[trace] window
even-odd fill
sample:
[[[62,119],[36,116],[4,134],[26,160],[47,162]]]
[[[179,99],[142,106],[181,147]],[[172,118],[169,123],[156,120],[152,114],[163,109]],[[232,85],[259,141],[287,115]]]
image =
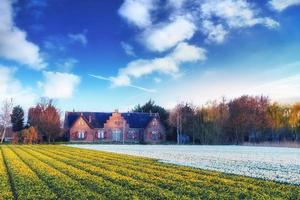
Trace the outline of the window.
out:
[[[129,130],[128,133],[128,137],[127,135],[128,139],[135,139],[135,131],[133,130]]]
[[[98,139],[104,139],[104,130],[98,130],[97,135],[98,133],[97,137],[98,135]]]
[[[78,131],[78,139],[84,139],[85,137],[85,132],[83,131]]]
[[[152,131],[152,132],[151,136],[152,140],[158,140],[158,132],[156,131]]]
[[[158,124],[156,119],[154,119],[152,123],[152,126],[157,126],[157,124]]]
[[[113,129],[112,132],[112,140],[115,141],[121,141],[121,130],[119,129]]]
[[[120,126],[122,123],[122,121],[117,120],[113,123],[115,123],[115,125]]]

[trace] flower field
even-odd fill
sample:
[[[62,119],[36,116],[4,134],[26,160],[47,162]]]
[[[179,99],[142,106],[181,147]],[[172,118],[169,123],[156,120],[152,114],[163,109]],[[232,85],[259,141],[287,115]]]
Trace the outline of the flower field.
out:
[[[300,199],[300,187],[298,186],[239,176],[182,166],[158,162],[152,159],[100,151],[96,151],[55,145],[35,145],[29,146],[23,145],[17,146],[0,146],[1,153],[0,160],[0,199]]]
[[[128,154],[129,155],[140,156],[157,159],[161,162],[169,163],[217,171],[233,174],[240,175],[293,184],[300,185],[300,148],[259,147],[240,146],[232,145],[217,145],[213,146],[205,145],[128,145],[70,145],[72,146],[82,148],[98,150],[116,153]]]

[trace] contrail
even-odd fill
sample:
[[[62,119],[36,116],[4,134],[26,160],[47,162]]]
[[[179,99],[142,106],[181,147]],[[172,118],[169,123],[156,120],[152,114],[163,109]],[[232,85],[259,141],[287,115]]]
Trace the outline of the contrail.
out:
[[[134,85],[130,84],[125,86],[131,87],[136,89],[141,90],[145,92],[153,93],[157,91],[154,89],[150,89],[139,86]],[[102,80],[108,81],[112,83],[113,82],[113,78],[109,77],[105,77],[97,75],[89,74],[88,74],[89,76]]]
[[[127,86],[134,88],[147,92],[152,93],[156,92],[156,90],[154,89],[150,89],[138,86],[132,85],[131,84]]]
[[[112,82],[112,79],[110,78],[105,77],[96,75],[88,74],[89,76],[102,80],[104,80]]]

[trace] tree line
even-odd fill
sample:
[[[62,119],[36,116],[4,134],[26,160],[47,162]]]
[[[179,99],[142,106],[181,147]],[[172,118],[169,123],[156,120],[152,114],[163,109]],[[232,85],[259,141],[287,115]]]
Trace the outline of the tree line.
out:
[[[182,103],[178,104],[171,110],[167,110],[157,105],[151,100],[144,105],[138,105],[132,110],[136,112],[156,112],[160,113],[161,119],[167,130],[167,136],[168,140],[176,141],[179,143],[208,144],[241,144],[245,142],[257,143],[262,142],[279,142],[283,141],[300,142],[300,103],[296,103],[289,105],[285,105],[273,102],[266,96],[251,96],[245,95],[228,101],[224,97],[219,101],[212,101],[203,106],[196,106],[191,103]]]
[[[23,108],[19,105],[13,107],[13,100],[11,99],[3,102],[0,114],[0,125],[1,143],[3,143],[4,137],[10,128],[13,133],[12,143],[16,144],[20,143],[29,144],[40,143],[46,140],[48,143],[53,142],[63,136],[63,132],[61,126],[61,117],[59,109],[55,106],[52,100],[47,99],[43,99],[33,107],[28,110],[27,123],[24,122],[25,118],[24,112]]]
[[[300,102],[288,105],[285,105],[273,102],[267,97],[263,96],[249,96],[245,95],[240,97],[229,100],[223,98],[219,101],[212,101],[202,106],[197,106],[191,103],[179,103],[173,109],[168,110],[156,104],[151,99],[143,105],[137,105],[131,110],[134,112],[159,113],[161,121],[166,128],[167,136],[167,140],[179,143],[208,144],[241,144],[245,142],[257,143],[262,142],[279,142],[283,141],[300,142]],[[20,105],[13,106],[13,100],[5,100],[2,104],[0,112],[0,138],[2,143],[10,127],[14,133],[12,143],[29,143],[52,142],[65,139],[64,136],[65,130],[62,129],[61,114],[60,110],[55,106],[52,100],[47,99],[43,99],[33,107],[28,110],[27,119],[25,124],[25,118],[24,111]]]

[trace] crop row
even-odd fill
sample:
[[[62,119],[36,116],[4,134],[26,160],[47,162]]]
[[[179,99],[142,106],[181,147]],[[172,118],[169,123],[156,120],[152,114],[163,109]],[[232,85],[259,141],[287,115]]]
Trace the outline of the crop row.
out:
[[[31,155],[20,149],[14,148],[14,152],[38,175],[40,179],[44,181],[61,199],[77,199],[81,198],[86,199],[97,199],[104,198],[99,194],[94,192],[84,187],[76,181],[66,175],[44,163],[39,160]]]
[[[47,185],[41,180],[39,178],[17,155],[10,149],[7,147],[2,147],[3,154],[7,164],[8,170],[12,177],[12,184],[15,188],[17,199],[42,199],[46,196],[48,200],[53,199],[58,199],[58,198],[55,193],[51,191]]]
[[[1,151],[0,158],[0,192],[0,199],[14,199],[13,193],[10,184],[9,175],[7,171],[5,162],[3,158],[3,153],[1,149],[0,150]]]
[[[37,149],[51,156],[55,156],[60,155],[60,160],[66,160],[83,169],[88,166],[90,174],[91,173],[102,175],[96,171],[100,168],[110,172],[114,172],[125,176],[129,176],[140,182],[144,182],[159,186],[163,189],[171,190],[178,195],[187,195],[190,197],[202,197],[204,198],[216,196],[226,198],[240,195],[246,198],[266,198],[269,196],[275,196],[280,198],[297,197],[299,196],[299,187],[292,187],[288,185],[275,183],[273,182],[248,178],[237,176],[224,176],[220,173],[206,171],[203,174],[203,170],[192,169],[191,172],[187,172],[190,168],[184,167],[178,167],[171,165],[162,164],[149,159],[142,159],[142,163],[137,162],[141,158],[130,156],[126,156],[130,159],[125,158],[121,159],[123,155],[114,154],[111,156],[116,158],[109,161],[104,157],[110,158],[111,153],[97,152],[88,150],[74,149],[71,150],[67,147],[56,146],[50,149],[46,148],[45,150]],[[180,175],[184,172],[184,176]],[[186,172],[181,169],[184,168]]]
[[[60,161],[58,159],[43,155],[36,150],[34,150],[30,148],[22,148],[22,150],[37,158],[41,161],[45,163],[59,171],[69,176],[73,179],[77,181],[81,184],[92,190],[93,190],[100,194],[107,197],[107,198],[118,199],[131,199],[135,197],[136,195],[130,191],[127,191],[123,188],[110,182],[105,180],[101,177],[95,176],[83,170],[82,170]]]
[[[94,166],[103,170],[104,169],[110,172],[114,172],[124,176],[131,177],[137,181],[152,184],[152,187],[158,186],[162,189],[172,191],[178,195],[186,195],[195,198],[199,197],[206,198],[210,196],[216,195],[218,191],[218,196],[222,196],[223,194],[228,196],[232,193],[237,193],[239,189],[234,187],[229,187],[224,184],[216,182],[209,182],[208,179],[200,179],[196,181],[191,181],[175,175],[168,172],[159,174],[158,171],[150,170],[138,164],[134,165],[123,163],[121,167],[118,163],[113,163],[104,159],[101,157],[94,158],[90,158],[90,156],[83,154],[79,157],[69,152],[64,151],[52,150],[48,150],[47,153],[51,152],[52,154],[59,155],[65,159],[72,160],[76,160],[77,164],[82,163]],[[198,184],[192,184],[196,182]],[[170,174],[172,175],[165,175]],[[226,191],[226,193],[223,192]]]
[[[80,149],[63,146],[47,145],[24,145],[20,146],[0,146],[0,199],[99,199],[300,199],[299,186],[295,186],[239,176],[228,175],[221,173],[168,164],[160,163],[154,160],[150,159],[111,153]]]
[[[136,192],[138,195],[147,197],[153,199],[184,199],[186,196],[178,194],[176,196],[173,192],[158,187],[158,186],[144,182],[133,179],[132,177],[120,174],[113,171],[107,170],[104,168],[99,167],[86,163],[82,162],[59,155],[59,152],[54,152],[38,149],[36,151],[45,155],[51,158],[55,158],[58,161],[60,161],[77,168],[85,171],[96,176],[101,177],[108,181],[110,181],[117,185],[122,186],[125,190],[130,191]]]
[[[199,194],[204,195],[211,190],[218,192],[218,196],[223,194],[227,195],[236,194],[242,191],[247,197],[256,198],[264,198],[267,196],[275,196],[284,198],[287,195],[293,195],[293,192],[289,193],[285,192],[290,190],[290,186],[273,182],[238,176],[230,176],[215,172],[206,171],[184,167],[177,167],[173,165],[169,165],[158,163],[159,162],[149,163],[154,160],[143,159],[144,162],[139,163],[138,160],[140,158],[131,156],[130,159],[122,158],[123,155],[114,154],[110,157],[111,153],[97,152],[89,150],[73,149],[71,152],[68,147],[57,146],[50,149],[51,152],[62,155],[71,159],[87,163],[126,175],[130,176],[139,180],[152,183],[166,189],[170,189],[175,188],[175,192],[178,193],[176,190],[182,190],[181,194],[197,195]],[[296,191],[298,187],[294,187],[294,191]],[[80,157],[76,156],[80,153]],[[113,160],[112,157],[116,157]]]

